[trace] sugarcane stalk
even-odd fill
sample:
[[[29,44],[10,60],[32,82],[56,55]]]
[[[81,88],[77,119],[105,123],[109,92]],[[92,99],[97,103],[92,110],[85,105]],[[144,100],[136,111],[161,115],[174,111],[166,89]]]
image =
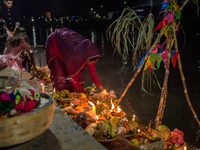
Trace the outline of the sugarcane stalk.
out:
[[[157,114],[155,121],[155,128],[157,131],[158,126],[160,122],[161,121],[159,121],[161,117],[162,119],[162,114],[163,116],[162,111],[164,114],[164,109],[163,104],[164,106],[164,101],[165,97],[167,97],[166,93],[167,95],[166,89],[167,91],[167,86],[169,74],[170,63],[171,51],[172,34],[172,27],[171,27],[172,25],[170,24],[169,38],[168,39],[169,46],[167,58],[167,63],[165,71],[165,76],[163,85],[161,94],[159,106]]]
[[[124,96],[128,90],[129,88],[132,84],[135,79],[140,72],[143,66],[148,58],[150,54],[151,51],[152,53],[152,51],[155,47],[160,39],[164,33],[168,26],[167,24],[163,29],[161,33],[160,33],[158,37],[152,46],[148,53],[144,59],[144,60],[139,68],[136,72],[131,80],[128,84],[124,91],[120,97],[118,101],[115,105],[115,107],[118,106],[118,105],[121,101]]]
[[[184,91],[185,95],[188,105],[190,108],[193,114],[195,119],[197,122],[197,123],[199,126],[200,128],[200,123],[199,119],[194,110],[189,97],[187,89],[186,82],[182,68],[181,59],[180,60],[180,55],[179,53],[177,60],[178,58],[178,65],[182,81]],[[178,50],[178,45],[175,31],[175,27],[173,27],[174,36],[175,50],[176,52],[180,52]]]

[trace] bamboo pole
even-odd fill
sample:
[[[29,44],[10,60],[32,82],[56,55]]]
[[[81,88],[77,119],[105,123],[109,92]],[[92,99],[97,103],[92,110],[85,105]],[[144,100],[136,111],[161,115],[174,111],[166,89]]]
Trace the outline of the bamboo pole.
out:
[[[158,126],[160,122],[159,119],[163,117],[160,115],[163,115],[162,112],[164,113],[164,109],[163,104],[164,106],[164,101],[165,97],[167,97],[166,93],[167,94],[166,90],[167,92],[167,86],[169,74],[170,63],[171,51],[172,34],[172,24],[170,24],[169,38],[168,39],[169,46],[167,58],[167,63],[165,71],[165,76],[163,85],[160,99],[160,102],[157,114],[155,121],[155,128],[157,131]]]
[[[193,114],[195,119],[197,122],[200,128],[200,123],[199,119],[194,110],[189,97],[187,89],[186,82],[182,68],[181,60],[180,57],[180,53],[178,56],[178,64],[181,77],[184,91],[187,102]],[[176,52],[180,52],[178,50],[178,45],[175,31],[175,27],[173,27],[174,36],[175,50]]]
[[[184,10],[183,9],[185,6],[189,1],[190,0],[185,0],[182,5],[181,4],[180,10]]]
[[[167,94],[168,90],[166,88],[166,90],[165,93],[166,91],[163,104],[163,107],[160,118],[159,119],[159,124],[163,123],[162,122],[162,119],[164,114],[164,110],[166,106],[166,102],[167,96],[168,92]]]
[[[165,26],[162,31],[159,35],[158,37],[152,46],[147,55],[144,59],[144,60],[139,68],[136,72],[131,80],[128,84],[124,91],[120,97],[118,101],[115,105],[115,107],[118,106],[118,105],[121,101],[124,96],[128,90],[129,88],[132,84],[135,79],[140,72],[142,68],[150,54],[151,51],[152,53],[152,51],[155,47],[158,42],[164,33],[167,28],[169,24]]]

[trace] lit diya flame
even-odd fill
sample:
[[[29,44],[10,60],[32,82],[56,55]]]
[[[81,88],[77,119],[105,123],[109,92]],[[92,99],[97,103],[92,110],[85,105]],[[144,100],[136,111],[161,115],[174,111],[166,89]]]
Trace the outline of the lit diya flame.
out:
[[[98,121],[99,118],[96,114],[96,118]]]
[[[88,101],[91,106],[95,106],[94,105],[92,102]]]
[[[99,101],[97,101],[97,104],[99,104]]]
[[[91,106],[92,106],[93,114],[93,118],[96,119],[96,110],[95,106],[92,102],[88,101]]]
[[[120,109],[118,105],[117,110],[117,112],[121,112],[121,107]]]
[[[45,87],[43,83],[41,83],[42,89],[42,93],[45,93]]]
[[[135,121],[135,117],[137,116],[133,115],[132,121]]]
[[[113,103],[112,102],[112,98],[111,101],[111,111],[115,109],[115,107]]]
[[[138,133],[140,133],[140,131],[142,130],[138,129]]]
[[[55,92],[55,87],[53,90],[54,94]]]
[[[106,94],[108,92],[104,89],[102,92],[102,93]]]
[[[187,150],[187,146],[184,146],[184,150]]]

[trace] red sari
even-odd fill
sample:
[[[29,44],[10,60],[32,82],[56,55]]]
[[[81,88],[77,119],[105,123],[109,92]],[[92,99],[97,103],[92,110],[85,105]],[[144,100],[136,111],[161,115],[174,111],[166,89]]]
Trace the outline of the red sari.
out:
[[[84,68],[88,68],[90,76],[93,81],[97,86],[97,87],[101,86],[101,83],[97,74],[95,70],[96,62],[92,65],[87,65],[86,62],[90,59],[96,57],[101,57],[99,50],[93,42],[88,39],[86,39],[79,34],[69,29],[65,28],[61,29],[56,29],[55,32],[51,33],[48,37],[47,39],[45,49],[46,47],[46,55],[48,67],[49,67],[51,71],[52,79],[55,88],[60,91],[67,89],[71,92],[75,90],[75,89],[79,92],[87,93],[86,92],[81,84],[85,84]]]

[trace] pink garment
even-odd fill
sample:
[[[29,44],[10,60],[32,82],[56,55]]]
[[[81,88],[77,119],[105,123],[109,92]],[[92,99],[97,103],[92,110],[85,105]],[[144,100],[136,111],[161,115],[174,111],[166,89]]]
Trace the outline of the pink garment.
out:
[[[14,58],[14,59],[21,68],[23,67],[22,65],[23,59],[20,57],[22,52],[23,52],[23,50],[31,51],[30,49],[30,45],[23,39],[22,38],[20,45],[16,47],[10,47],[9,44],[9,42],[7,48],[5,51],[5,54],[11,54]]]
[[[10,54],[6,55],[0,55],[0,70],[1,70],[7,67],[8,65],[9,67],[9,60],[13,60],[15,58]]]
[[[23,39],[22,38],[20,45],[16,47],[10,47],[9,44],[9,42],[5,53],[8,54],[12,54],[14,56],[18,54],[22,49],[27,49],[25,50],[30,51],[30,45]]]

